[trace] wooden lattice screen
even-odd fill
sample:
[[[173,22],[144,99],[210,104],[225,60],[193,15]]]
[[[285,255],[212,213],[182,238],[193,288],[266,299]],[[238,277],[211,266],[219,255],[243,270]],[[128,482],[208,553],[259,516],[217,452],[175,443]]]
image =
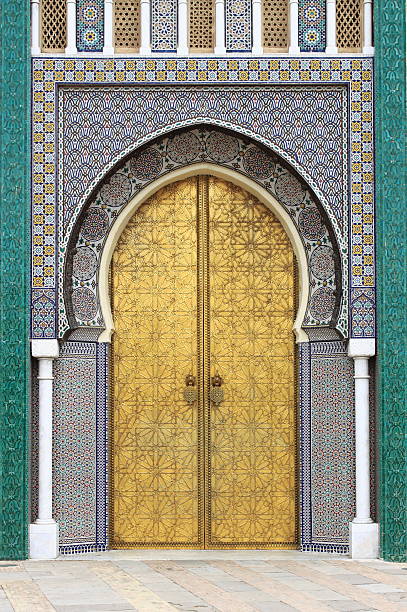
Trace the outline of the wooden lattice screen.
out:
[[[340,51],[360,51],[362,46],[362,37],[361,33],[362,21],[361,17],[362,11],[361,0],[337,0],[336,8],[337,46]]]
[[[213,0],[189,0],[189,47],[191,52],[209,52],[213,50],[214,44],[214,4]]]
[[[288,47],[288,4],[287,0],[264,0],[263,5],[263,46],[267,51],[280,50],[286,50]]]
[[[43,52],[64,52],[66,45],[66,0],[42,0],[41,5],[41,48]]]
[[[114,7],[114,42],[116,52],[130,52],[138,50],[140,43],[140,4],[139,0],[115,0]]]

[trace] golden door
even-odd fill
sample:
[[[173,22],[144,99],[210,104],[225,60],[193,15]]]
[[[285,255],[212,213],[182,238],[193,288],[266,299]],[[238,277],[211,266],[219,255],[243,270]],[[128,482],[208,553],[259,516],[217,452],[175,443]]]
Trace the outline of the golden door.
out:
[[[112,260],[112,301],[115,330],[113,342],[111,439],[111,506],[110,527],[111,545],[115,548],[157,547],[202,548],[297,548],[296,426],[294,344],[292,330],[294,310],[294,254],[282,225],[262,203],[239,187],[218,178],[199,175],[162,188],[138,209],[121,235]]]

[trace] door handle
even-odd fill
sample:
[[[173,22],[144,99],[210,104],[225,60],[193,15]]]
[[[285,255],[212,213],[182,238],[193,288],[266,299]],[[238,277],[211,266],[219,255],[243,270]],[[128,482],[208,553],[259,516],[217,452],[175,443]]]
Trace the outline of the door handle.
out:
[[[210,398],[211,402],[217,407],[224,399],[224,391],[222,387],[223,383],[223,380],[217,372],[211,379]]]
[[[186,402],[191,405],[197,400],[198,394],[196,386],[196,377],[189,373],[185,380],[185,386],[183,394]]]

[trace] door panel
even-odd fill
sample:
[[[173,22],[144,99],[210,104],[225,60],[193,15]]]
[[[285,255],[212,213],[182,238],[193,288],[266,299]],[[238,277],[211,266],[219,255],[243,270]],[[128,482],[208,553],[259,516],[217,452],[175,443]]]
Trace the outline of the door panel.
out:
[[[159,546],[201,546],[203,541],[199,486],[201,467],[200,454],[203,448],[197,403],[188,406],[183,397],[184,379],[190,373],[196,374],[198,360],[197,311],[197,277],[196,180],[190,179],[166,187],[148,200],[133,216],[120,238],[113,257],[112,270],[112,300],[115,329],[113,344],[112,488],[111,537],[113,547]]]
[[[294,383],[293,325],[294,297],[293,251],[287,236],[280,223],[263,204],[242,189],[220,179],[209,177],[209,318],[210,371],[213,376],[217,371],[223,379],[224,401],[218,406],[211,403],[207,434],[208,453],[207,516],[206,542],[208,547],[296,545],[296,490],[295,483],[296,437]]]
[[[111,427],[112,445],[111,546],[127,548],[146,546],[229,548],[271,547],[290,548],[296,547],[296,442],[293,335],[294,293],[293,249],[280,223],[263,204],[245,191],[225,181],[213,177],[199,176],[174,183],[160,190],[136,211],[117,244],[112,263],[112,300],[115,329],[113,344],[113,405]],[[211,377],[218,373],[223,379],[224,401],[218,405],[211,401]],[[182,393],[188,373],[196,377],[197,401],[189,406]]]

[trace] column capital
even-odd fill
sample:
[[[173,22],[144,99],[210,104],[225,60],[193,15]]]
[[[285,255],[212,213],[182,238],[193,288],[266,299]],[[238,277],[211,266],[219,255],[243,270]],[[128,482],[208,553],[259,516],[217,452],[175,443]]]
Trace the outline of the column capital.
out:
[[[367,358],[375,355],[375,338],[350,338],[348,345],[348,356],[354,358],[359,357],[363,357]]]
[[[59,355],[59,344],[57,339],[35,339],[31,341],[31,350],[32,356],[38,359],[56,359]]]

